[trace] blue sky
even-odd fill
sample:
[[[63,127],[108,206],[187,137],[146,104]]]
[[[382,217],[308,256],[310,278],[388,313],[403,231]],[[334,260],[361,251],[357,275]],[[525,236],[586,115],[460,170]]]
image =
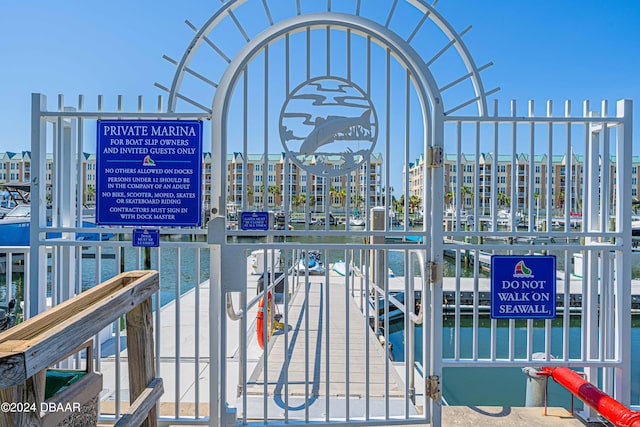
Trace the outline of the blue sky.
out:
[[[216,1],[185,0],[181,1],[121,0],[100,3],[75,0],[57,1],[33,0],[28,1],[4,1],[0,7],[0,100],[0,151],[30,150],[30,93],[39,92],[48,95],[50,108],[55,108],[57,95],[63,93],[68,104],[75,104],[79,93],[86,95],[88,105],[94,102],[96,94],[105,94],[106,108],[114,108],[116,94],[125,94],[126,108],[135,109],[137,95],[145,95],[146,109],[155,108],[155,97],[162,93],[152,83],[170,84],[175,68],[161,57],[164,53],[178,60],[194,34],[184,23],[185,18],[199,26],[220,6]],[[640,99],[640,90],[638,42],[640,38],[640,1],[549,0],[441,0],[436,9],[459,31],[472,24],[474,28],[463,37],[478,66],[490,61],[495,65],[482,74],[486,89],[501,86],[501,91],[494,95],[505,109],[510,99],[517,99],[524,112],[527,99],[535,99],[537,114],[543,114],[547,98],[553,100],[556,114],[562,113],[564,99],[571,99],[578,115],[583,100],[590,100],[594,109],[598,108],[602,99],[610,100],[610,114],[620,98]],[[640,105],[635,105],[634,148],[640,143]],[[387,6],[391,0],[369,0]]]

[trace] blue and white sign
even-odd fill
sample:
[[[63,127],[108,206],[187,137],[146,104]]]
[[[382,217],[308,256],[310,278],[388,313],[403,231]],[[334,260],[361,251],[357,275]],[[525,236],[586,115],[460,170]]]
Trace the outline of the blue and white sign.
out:
[[[241,216],[240,227],[243,230],[269,230],[269,212],[242,212]]]
[[[132,237],[132,245],[135,247],[159,247],[160,238],[159,237],[159,230],[155,229],[134,229]]]
[[[153,226],[198,226],[201,220],[202,123],[198,121],[154,120],[100,120],[97,129],[97,154],[96,223],[108,225]]]
[[[556,317],[556,256],[522,256],[492,255],[491,260],[491,319],[552,319]]]

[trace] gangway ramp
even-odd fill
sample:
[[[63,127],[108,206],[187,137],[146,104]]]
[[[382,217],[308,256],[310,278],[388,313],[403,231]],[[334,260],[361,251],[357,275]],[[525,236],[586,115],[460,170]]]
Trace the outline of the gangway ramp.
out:
[[[349,292],[345,291],[345,278],[330,276],[328,285],[325,276],[309,276],[309,282],[302,284],[292,296],[289,307],[286,332],[277,333],[268,345],[266,379],[264,353],[247,380],[247,419],[263,419],[265,407],[268,412],[268,418],[280,418],[286,415],[290,419],[325,419],[328,413],[330,418],[348,419],[372,417],[399,416],[405,415],[405,386],[382,346]],[[410,404],[409,415],[417,415],[415,408]],[[289,339],[285,347],[285,333]],[[241,413],[242,397],[238,406]],[[265,389],[267,398],[264,404]]]

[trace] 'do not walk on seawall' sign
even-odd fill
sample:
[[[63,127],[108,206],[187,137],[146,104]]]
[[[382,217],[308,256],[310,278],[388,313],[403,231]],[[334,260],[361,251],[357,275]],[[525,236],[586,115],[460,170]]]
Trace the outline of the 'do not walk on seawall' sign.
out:
[[[527,256],[493,255],[491,259],[491,319],[552,319],[556,317],[556,256],[543,256],[531,255]]]
[[[100,120],[97,126],[97,154],[96,223],[104,225],[155,226],[199,226],[201,217],[202,122],[197,121],[154,120]]]

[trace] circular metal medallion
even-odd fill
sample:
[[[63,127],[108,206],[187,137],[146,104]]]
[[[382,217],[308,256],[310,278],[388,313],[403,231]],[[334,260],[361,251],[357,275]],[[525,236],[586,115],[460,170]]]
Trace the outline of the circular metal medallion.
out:
[[[314,78],[301,84],[290,93],[281,110],[279,125],[281,141],[288,156],[298,167],[315,175],[335,176],[347,174],[368,159],[374,148],[378,133],[377,116],[372,103],[361,88],[343,78],[330,76]]]

